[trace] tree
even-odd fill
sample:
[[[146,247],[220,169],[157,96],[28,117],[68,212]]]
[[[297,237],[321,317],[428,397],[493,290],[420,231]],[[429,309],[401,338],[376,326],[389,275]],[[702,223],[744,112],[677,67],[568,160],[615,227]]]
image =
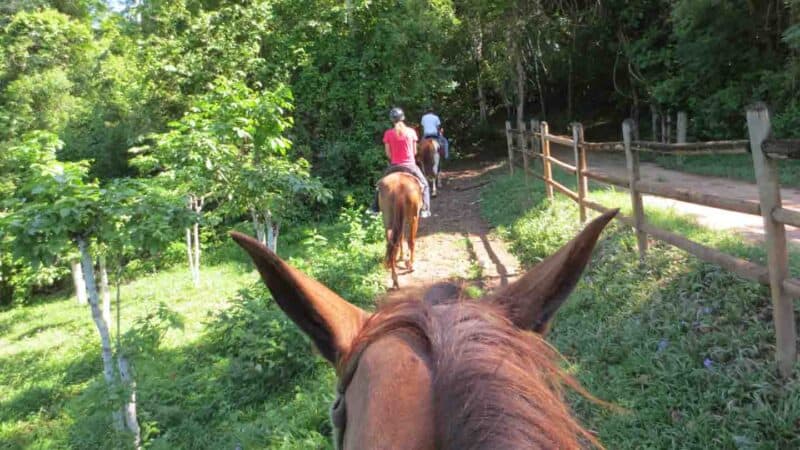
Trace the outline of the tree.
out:
[[[115,398],[117,389],[126,389],[128,393],[124,406],[113,413],[118,428],[132,431],[137,448],[140,441],[138,422],[136,416],[130,363],[118,347],[115,369],[111,338],[111,314],[110,295],[104,295],[101,304],[100,293],[109,293],[106,259],[111,258],[119,276],[131,249],[155,251],[176,237],[168,232],[186,221],[174,195],[159,189],[151,189],[148,182],[132,180],[118,180],[104,187],[88,177],[88,162],[63,162],[55,159],[55,150],[59,144],[50,134],[35,134],[25,145],[17,146],[4,163],[34,160],[29,169],[16,177],[13,189],[8,189],[14,199],[8,213],[2,217],[1,229],[9,229],[13,250],[35,264],[46,263],[72,245],[78,250],[91,313],[100,338],[103,373],[111,398]],[[96,276],[95,261],[99,261],[100,284]]]

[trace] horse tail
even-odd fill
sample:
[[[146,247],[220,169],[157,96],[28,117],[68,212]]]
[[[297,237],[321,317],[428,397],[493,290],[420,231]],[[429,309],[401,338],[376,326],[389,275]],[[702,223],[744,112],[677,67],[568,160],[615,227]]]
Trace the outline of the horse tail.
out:
[[[426,176],[431,176],[435,175],[434,170],[435,166],[435,162],[434,155],[438,150],[438,144],[435,140],[431,139],[426,139],[426,141],[423,152],[422,156],[423,164],[423,169]]]
[[[401,240],[404,228],[405,214],[405,202],[402,201],[402,198],[397,198],[394,205],[391,226],[391,237],[387,241],[387,246],[386,250],[385,263],[387,267],[391,267],[396,258],[402,244],[402,240]]]

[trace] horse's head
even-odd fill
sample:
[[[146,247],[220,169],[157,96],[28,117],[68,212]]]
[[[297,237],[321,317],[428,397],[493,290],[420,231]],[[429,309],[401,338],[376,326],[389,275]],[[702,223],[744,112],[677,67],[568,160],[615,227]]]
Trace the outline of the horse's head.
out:
[[[389,304],[370,315],[290,266],[256,240],[235,232],[231,236],[249,253],[279,306],[312,339],[322,356],[337,367],[339,378],[339,395],[331,413],[339,447],[353,449],[380,448],[384,449],[579,448],[584,441],[597,441],[577,423],[562,400],[561,386],[565,384],[580,389],[576,382],[559,369],[557,353],[542,339],[556,310],[563,303],[576,284],[604,227],[617,212],[608,213],[592,221],[576,238],[513,283],[480,302],[456,301],[432,304],[412,299]]]

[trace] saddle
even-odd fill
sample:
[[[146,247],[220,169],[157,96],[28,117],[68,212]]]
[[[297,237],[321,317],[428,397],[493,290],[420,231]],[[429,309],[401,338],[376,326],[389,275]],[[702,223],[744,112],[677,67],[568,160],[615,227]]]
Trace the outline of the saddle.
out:
[[[418,177],[415,171],[407,167],[398,165],[394,165],[387,168],[382,177],[382,178],[389,175],[393,173],[403,173],[411,175],[420,185],[421,188],[424,189],[424,185],[422,181]]]

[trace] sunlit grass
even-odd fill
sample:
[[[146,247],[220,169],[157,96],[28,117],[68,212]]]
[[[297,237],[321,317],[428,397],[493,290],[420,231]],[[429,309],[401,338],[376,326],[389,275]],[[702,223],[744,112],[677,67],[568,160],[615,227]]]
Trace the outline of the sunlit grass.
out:
[[[746,181],[755,184],[755,176],[752,158],[750,154],[695,155],[662,155],[642,153],[642,160],[653,162],[665,168],[702,175],[708,175]],[[792,160],[782,160],[779,164],[779,179],[781,184],[787,187],[800,187],[800,161]]]
[[[176,266],[122,285],[121,293],[123,344],[133,361],[136,374],[139,415],[145,445],[149,448],[300,448],[330,448],[327,410],[332,399],[335,376],[332,369],[315,356],[310,344],[273,304],[243,252],[225,238],[220,245],[208,250],[202,271],[202,286],[195,288],[185,267]],[[114,433],[111,424],[97,334],[87,307],[78,305],[72,296],[61,295],[0,312],[0,448],[127,448],[131,439]],[[281,255],[364,308],[371,308],[371,300],[382,289],[383,273],[379,261],[383,247],[377,222],[366,221],[356,212],[344,213],[336,223],[288,231],[279,248]]]
[[[800,384],[797,379],[784,383],[776,378],[769,292],[765,287],[742,279],[714,265],[704,263],[674,247],[653,241],[644,266],[639,264],[634,234],[626,227],[615,224],[606,231],[590,265],[568,303],[559,311],[550,339],[571,363],[569,368],[592,394],[628,409],[628,413],[611,412],[574,395],[573,406],[589,429],[595,430],[607,448],[621,449],[656,448],[800,448]],[[526,185],[522,178],[502,176],[482,193],[483,214],[495,225],[524,264],[530,266],[557,249],[579,230],[577,208],[572,201],[558,194],[553,202],[546,201],[541,181]],[[650,222],[707,245],[756,261],[763,261],[763,251],[732,234],[708,230],[675,212],[648,208],[647,215]],[[629,211],[629,193],[593,185],[591,198],[599,203]],[[792,266],[798,267],[797,257],[793,253]]]

